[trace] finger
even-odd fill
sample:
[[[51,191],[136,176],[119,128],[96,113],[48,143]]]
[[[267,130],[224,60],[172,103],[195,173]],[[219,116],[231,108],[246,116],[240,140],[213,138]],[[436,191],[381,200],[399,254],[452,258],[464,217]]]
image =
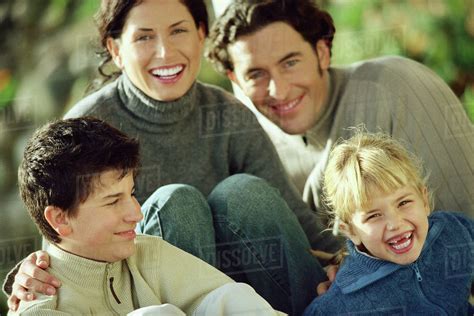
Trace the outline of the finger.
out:
[[[334,281],[339,267],[335,265],[332,265],[328,267],[327,271],[327,275],[328,279],[332,282]]]
[[[326,282],[321,282],[317,287],[317,292],[318,296],[321,295],[325,294],[329,288],[329,287],[331,283],[328,281],[324,281]]]
[[[35,251],[36,259],[36,265],[41,268],[44,269],[48,268],[49,266],[49,255],[44,251],[40,250],[36,252]]]
[[[9,297],[7,301],[8,307],[11,311],[16,311],[18,307],[19,303],[19,301],[17,297],[13,295]]]
[[[17,295],[20,300],[23,300],[23,297],[21,297],[14,291],[18,291],[23,294],[23,291],[36,292],[42,293],[48,295],[54,295],[56,292],[56,288],[50,284],[38,280],[38,279],[30,277],[29,275],[22,273],[18,273],[15,278],[15,282],[14,282],[12,294]],[[42,271],[39,267],[38,269]]]
[[[12,289],[12,296],[9,298],[16,298],[16,300],[21,301],[30,301],[35,299],[35,295],[32,293],[28,291],[23,287],[14,285]]]
[[[31,278],[43,283],[56,287],[60,287],[60,281],[56,278],[44,270],[38,267],[36,264],[29,261],[26,261],[21,264],[20,269],[15,280],[20,277],[22,281],[21,285],[30,290],[34,290],[27,285],[32,282]]]

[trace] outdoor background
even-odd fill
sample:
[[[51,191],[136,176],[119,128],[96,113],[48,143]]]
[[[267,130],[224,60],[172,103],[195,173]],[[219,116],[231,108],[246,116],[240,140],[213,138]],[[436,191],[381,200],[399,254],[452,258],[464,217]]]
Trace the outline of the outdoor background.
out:
[[[87,87],[96,76],[96,66],[100,60],[94,54],[97,49],[92,17],[98,6],[99,0],[0,0],[0,233],[0,279],[17,262],[32,251],[40,247],[41,242],[34,225],[29,218],[19,199],[16,184],[17,169],[26,141],[34,129],[53,118],[59,118],[75,103],[85,95]],[[470,118],[474,122],[474,0],[325,0],[318,3],[332,14],[337,30],[334,44],[332,65],[340,65],[373,57],[390,54],[407,56],[428,66],[443,78],[460,98]],[[230,89],[230,85],[223,76],[217,75],[204,61],[199,79]],[[2,296],[0,300],[0,315],[6,314],[5,303],[6,299]]]

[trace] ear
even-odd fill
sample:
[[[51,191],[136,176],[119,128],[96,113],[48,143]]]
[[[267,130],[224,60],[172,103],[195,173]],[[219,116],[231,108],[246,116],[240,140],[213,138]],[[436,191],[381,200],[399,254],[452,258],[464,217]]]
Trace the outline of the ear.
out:
[[[197,32],[198,30],[198,36],[201,44],[203,44],[206,37],[206,35],[205,28],[206,28],[204,24],[201,22],[199,25]]]
[[[424,206],[427,217],[429,215],[431,211],[430,196],[429,192],[426,186],[424,186],[422,191],[423,197]]]
[[[339,225],[339,230],[357,246],[361,244],[361,241],[357,233],[353,232],[353,230],[349,224],[342,222]]]
[[[44,211],[44,216],[46,220],[53,229],[61,236],[67,236],[72,233],[72,229],[70,225],[67,213],[60,208],[55,206],[47,206]]]
[[[108,51],[112,57],[113,60],[115,64],[119,69],[123,70],[123,66],[122,59],[120,53],[120,48],[118,40],[111,38],[113,37],[108,37],[106,42]]]
[[[228,79],[238,86],[241,87],[238,80],[237,81],[237,77],[235,73],[235,72],[228,70],[227,69],[226,74]]]
[[[319,40],[318,40],[315,47],[318,57],[321,69],[323,70],[327,70],[329,68],[330,64],[330,58],[331,60],[330,52],[329,48],[326,43],[325,40],[321,39]]]

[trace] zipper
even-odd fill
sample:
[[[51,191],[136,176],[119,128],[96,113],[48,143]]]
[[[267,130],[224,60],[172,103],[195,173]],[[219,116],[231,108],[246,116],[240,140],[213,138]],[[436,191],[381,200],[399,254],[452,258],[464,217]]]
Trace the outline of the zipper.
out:
[[[422,277],[418,267],[417,263],[413,263],[412,267],[416,275],[418,282],[421,282],[422,281]]]
[[[121,302],[115,292],[113,287],[113,283],[114,277],[111,277],[109,280],[110,289],[112,294],[114,298],[118,304],[121,304]]]

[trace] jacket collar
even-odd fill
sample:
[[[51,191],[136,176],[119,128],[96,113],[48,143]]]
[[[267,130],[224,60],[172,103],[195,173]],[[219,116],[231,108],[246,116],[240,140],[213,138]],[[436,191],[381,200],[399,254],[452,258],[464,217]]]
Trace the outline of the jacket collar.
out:
[[[400,269],[409,267],[420,261],[431,249],[432,244],[436,241],[445,226],[445,222],[435,219],[429,216],[429,230],[426,240],[419,258],[413,263],[406,266],[400,265],[387,261],[368,256],[358,251],[350,240],[347,241],[347,247],[349,251],[349,255],[345,260],[341,269],[338,273],[335,282],[341,289],[344,294],[355,292],[383,278]]]

